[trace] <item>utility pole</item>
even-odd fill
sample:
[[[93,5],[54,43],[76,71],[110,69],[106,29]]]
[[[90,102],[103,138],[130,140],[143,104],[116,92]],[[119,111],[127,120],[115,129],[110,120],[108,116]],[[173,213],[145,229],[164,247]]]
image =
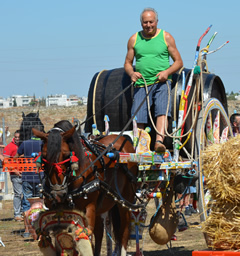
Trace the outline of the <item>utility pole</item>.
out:
[[[45,79],[44,81],[45,87],[44,85],[45,91],[45,105],[47,108],[47,91],[48,79]]]

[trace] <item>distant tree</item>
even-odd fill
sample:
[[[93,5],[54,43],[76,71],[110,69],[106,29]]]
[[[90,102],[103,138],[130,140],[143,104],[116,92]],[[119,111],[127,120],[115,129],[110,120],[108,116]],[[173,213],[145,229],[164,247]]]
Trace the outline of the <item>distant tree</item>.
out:
[[[79,107],[80,106],[83,105],[83,101],[80,99],[78,102]]]
[[[231,94],[227,96],[227,100],[236,100],[236,98],[234,94]]]
[[[33,100],[28,104],[33,107],[34,106],[36,105],[36,101]]]
[[[44,97],[43,96],[40,100],[39,98],[39,105],[42,106],[46,106],[46,101]]]

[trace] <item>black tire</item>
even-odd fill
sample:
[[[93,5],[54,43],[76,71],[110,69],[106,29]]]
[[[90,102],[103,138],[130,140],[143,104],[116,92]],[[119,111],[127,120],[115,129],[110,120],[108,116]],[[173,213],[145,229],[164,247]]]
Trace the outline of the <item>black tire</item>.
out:
[[[198,194],[198,206],[200,214],[200,220],[205,221],[208,215],[208,210],[207,206],[205,202],[206,192],[206,188],[204,188],[204,181],[203,179],[204,175],[204,171],[202,168],[202,153],[204,149],[209,145],[206,139],[206,126],[208,117],[211,113],[212,117],[211,120],[213,121],[218,111],[219,111],[220,115],[220,131],[219,135],[221,136],[223,130],[228,126],[229,130],[228,136],[232,137],[233,135],[230,122],[227,114],[223,106],[220,101],[214,98],[210,98],[204,102],[202,110],[199,113],[198,119],[196,127],[195,148],[195,158],[198,162],[198,173],[199,177],[197,182]]]

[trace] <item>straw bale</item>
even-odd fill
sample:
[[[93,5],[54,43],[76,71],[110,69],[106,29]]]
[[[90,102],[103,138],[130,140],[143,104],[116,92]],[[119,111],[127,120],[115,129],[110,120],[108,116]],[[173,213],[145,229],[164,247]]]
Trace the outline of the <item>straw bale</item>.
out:
[[[211,213],[207,219],[202,225],[202,231],[207,235],[208,241],[208,246],[215,249],[236,250],[240,250],[240,206],[236,206],[233,210],[232,208],[221,208],[221,205],[215,204],[211,209]],[[226,207],[232,206],[230,205],[226,205]]]
[[[216,249],[231,250],[240,250],[240,135],[222,144],[214,144],[206,148],[202,155],[203,165],[203,171],[205,178],[206,184],[205,188],[209,190],[211,196],[211,200],[208,204],[210,214],[206,220],[202,225],[202,230],[206,235],[209,247]]]
[[[234,203],[240,203],[240,135],[222,144],[214,144],[206,148],[202,155],[204,175],[206,180],[206,186],[209,190],[211,195],[214,200],[227,201]]]

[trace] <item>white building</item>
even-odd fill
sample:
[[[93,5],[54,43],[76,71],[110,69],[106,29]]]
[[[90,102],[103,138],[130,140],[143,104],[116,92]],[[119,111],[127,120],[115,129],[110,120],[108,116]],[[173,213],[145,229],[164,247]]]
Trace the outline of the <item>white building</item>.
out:
[[[82,99],[83,105],[87,105],[87,102],[88,98],[83,96]]]
[[[46,101],[46,105],[47,107],[52,106],[77,106],[82,103],[82,104],[87,105],[87,98],[85,97],[79,97],[76,95],[70,95],[68,99],[66,94],[56,94],[58,95],[53,95],[47,96]],[[19,107],[24,106],[28,106],[32,105],[30,103],[35,100],[36,101],[34,96],[33,96],[14,95],[9,98],[5,99],[2,97],[0,97],[0,108],[7,108],[16,106]]]
[[[67,106],[77,106],[80,100],[78,96],[76,95],[70,95],[68,99],[67,100]]]
[[[0,97],[0,108],[8,108],[13,106],[13,99],[11,98],[7,98],[7,99]]]
[[[28,106],[30,105],[30,101],[31,103],[34,99],[34,97],[32,96],[26,96],[18,95],[14,95],[11,97],[13,102],[15,101],[17,106]]]
[[[236,100],[240,100],[240,95],[236,95],[238,96],[235,96]]]
[[[67,106],[67,95],[65,94],[61,94],[63,95],[55,95],[47,96],[46,101],[46,105],[47,107],[52,106]]]

